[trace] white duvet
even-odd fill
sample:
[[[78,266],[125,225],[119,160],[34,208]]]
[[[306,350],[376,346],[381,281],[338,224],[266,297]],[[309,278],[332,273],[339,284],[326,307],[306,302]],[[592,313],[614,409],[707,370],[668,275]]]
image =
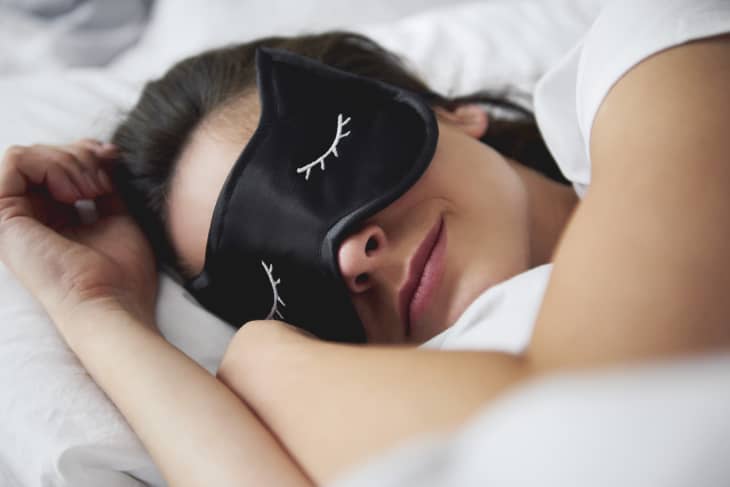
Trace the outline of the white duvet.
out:
[[[519,388],[484,410],[455,434],[443,437],[428,437],[413,441],[348,474],[331,487],[453,487],[698,487],[730,486],[730,463],[727,458],[730,447],[730,353],[698,357],[620,368],[558,376]]]
[[[12,144],[61,143],[84,137],[107,138],[122,112],[136,100],[142,81],[162,73],[173,61],[207,47],[274,33],[285,34],[344,26],[366,33],[406,58],[413,68],[436,89],[451,94],[465,94],[482,88],[511,90],[512,95],[528,105],[535,82],[587,29],[603,0],[495,0],[470,3],[441,0],[365,1],[323,0],[317,4],[292,0],[238,2],[233,0],[161,0],[156,3],[148,26],[136,44],[103,68],[63,69],[63,59],[50,71],[31,66],[33,74],[7,73],[0,76],[0,153]],[[561,379],[527,388],[486,411],[454,439],[420,442],[344,479],[342,485],[482,485],[485,478],[493,485],[681,485],[730,485],[722,451],[730,451],[728,427],[721,412],[730,410],[728,394],[729,361],[721,356],[718,360],[674,365],[655,371]],[[119,413],[67,349],[38,303],[0,266],[0,433],[0,486],[70,486],[74,487],[164,485],[156,468]],[[165,337],[213,373],[234,330],[189,301],[179,286],[163,274],[157,319]],[[510,337],[509,327],[503,327],[499,341],[525,345],[524,327],[514,325],[521,334]],[[672,439],[668,432],[673,418],[686,438]],[[616,410],[612,397],[626,399],[624,409]],[[556,432],[557,424],[573,426]],[[18,39],[17,51],[26,46]]]

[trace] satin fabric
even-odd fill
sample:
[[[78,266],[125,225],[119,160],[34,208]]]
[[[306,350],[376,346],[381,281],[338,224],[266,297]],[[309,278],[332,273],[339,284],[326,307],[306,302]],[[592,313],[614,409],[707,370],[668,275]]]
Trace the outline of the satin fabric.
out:
[[[335,341],[362,342],[367,338],[353,307],[337,261],[337,251],[344,238],[358,229],[363,221],[398,198],[417,181],[433,158],[439,131],[433,111],[421,96],[388,84],[342,71],[284,50],[259,48],[256,55],[257,81],[262,111],[257,129],[229,173],[216,204],[207,243],[204,271],[186,286],[201,304],[236,327],[257,319],[279,319],[298,326],[322,338]]]

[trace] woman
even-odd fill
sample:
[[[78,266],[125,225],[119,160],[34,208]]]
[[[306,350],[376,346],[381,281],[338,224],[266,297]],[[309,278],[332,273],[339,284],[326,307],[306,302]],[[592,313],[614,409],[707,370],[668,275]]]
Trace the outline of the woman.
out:
[[[730,79],[730,39],[714,29],[699,29],[683,40],[661,43],[628,64],[619,62],[619,79],[603,93],[588,126],[592,172],[589,188],[561,237],[552,276],[528,351],[520,357],[488,352],[435,352],[393,347],[357,347],[318,341],[270,321],[244,325],[230,346],[215,380],[164,341],[154,328],[154,256],[115,193],[93,188],[96,182],[66,168],[79,165],[94,169],[116,155],[87,141],[68,149],[16,148],[6,154],[0,186],[0,256],[43,303],[70,346],[135,429],[171,485],[225,484],[306,485],[328,481],[351,465],[415,433],[453,428],[488,400],[517,382],[557,369],[584,367],[724,347],[730,342],[730,330],[726,324],[730,309],[723,291],[730,282],[728,229],[718,224],[730,209],[727,128],[730,121],[728,86]],[[460,135],[459,126],[478,133],[485,123],[454,113],[454,127],[439,121],[444,140],[427,171],[440,168],[438,159],[459,143],[479,153],[495,183],[490,187],[511,214],[509,243],[494,244],[512,258],[491,279],[503,279],[548,258],[557,239],[527,238],[530,178],[521,178],[518,167],[489,149],[478,150]],[[398,341],[393,309],[384,298],[355,304],[373,341]],[[74,186],[86,197],[97,196],[103,219],[91,228],[67,227],[68,213],[58,204],[75,201]],[[381,267],[353,267],[349,273],[347,244],[366,252],[369,238],[354,236],[339,248],[340,264],[354,300],[360,299],[357,276],[364,272],[372,275]],[[422,318],[425,339],[461,309],[461,302],[489,282],[471,283],[453,299],[439,322]],[[617,7],[606,10],[592,32],[615,48],[609,29],[632,17]],[[398,207],[398,200],[375,217],[386,239],[412,204]],[[690,3],[643,2],[638,8],[681,16]],[[422,190],[421,182],[429,183],[428,172],[402,198],[418,193],[415,202],[424,201],[441,180]],[[201,265],[202,237],[186,251],[196,271]],[[422,208],[412,232],[422,234],[432,208]],[[239,141],[237,150],[224,153],[218,160],[231,161],[244,141]],[[728,19],[726,6],[705,2]],[[391,317],[385,327],[367,316]],[[198,220],[205,227],[212,211],[210,207]],[[205,146],[196,140],[189,145],[191,152]],[[134,399],[145,395],[154,399],[143,404]],[[500,184],[511,184],[513,191],[501,192]],[[630,37],[626,52],[638,44]],[[204,459],[198,445],[206,445]]]
[[[370,343],[424,342],[455,321],[467,305],[489,285],[546,262],[577,198],[572,188],[557,183],[564,181],[538,134],[533,119],[523,116],[516,121],[489,121],[486,111],[472,101],[483,100],[514,111],[518,108],[492,97],[475,95],[452,100],[432,94],[438,125],[439,143],[428,169],[393,205],[360,221],[339,245],[338,268]],[[366,38],[345,32],[292,38],[272,38],[204,53],[175,65],[163,78],[147,85],[139,101],[113,136],[126,172],[119,177],[128,206],[148,202],[135,212],[161,257],[188,282],[201,273],[214,208],[225,179],[256,130],[262,110],[256,76],[256,51],[261,47],[284,49],[350,73],[361,74],[422,95],[431,95],[427,87],[399,64],[394,56]],[[446,243],[445,273],[429,306],[406,335],[408,316],[399,294],[406,291],[410,261],[440,215],[444,215]],[[374,145],[364,123],[340,148],[344,179],[358,179],[359,187],[370,185],[354,172],[353,146],[357,137]],[[282,265],[274,265],[286,306],[285,318],[292,319],[293,298],[307,289],[286,289],[293,276],[282,275]],[[295,85],[308,85],[306,96],[316,100],[316,106],[305,114],[306,125],[314,124],[312,110],[322,111],[329,94],[315,92],[321,78],[310,83],[297,79]],[[272,200],[275,193],[279,201],[266,201],[265,206],[284,206],[276,187],[308,184],[295,173],[292,181],[278,181],[257,200]],[[313,158],[330,139],[330,118],[324,117],[322,129],[304,137],[315,140]],[[234,327],[266,315],[232,313],[228,319]],[[333,161],[318,181],[337,177]],[[326,317],[314,317],[315,321],[333,320],[336,314],[330,309]],[[368,115],[349,111],[355,124]],[[226,288],[255,284],[233,280]],[[247,276],[256,272],[256,266],[236,273]],[[188,95],[170,98],[174,90],[182,90]],[[242,306],[240,296],[234,296],[234,309]],[[249,215],[246,226],[254,226],[255,215]],[[286,205],[300,207],[306,204],[296,200]],[[301,246],[301,234],[289,237]],[[344,98],[363,97],[357,90]],[[280,220],[287,216],[279,213],[269,219]],[[308,304],[317,299],[315,295],[307,295]],[[372,159],[362,162],[374,167]]]

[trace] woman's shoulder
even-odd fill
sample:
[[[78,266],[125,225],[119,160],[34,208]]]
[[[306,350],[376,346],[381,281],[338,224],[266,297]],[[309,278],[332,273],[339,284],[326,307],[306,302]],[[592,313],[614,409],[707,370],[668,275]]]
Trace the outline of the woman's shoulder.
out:
[[[692,41],[724,33],[730,31],[730,3],[726,0],[617,0],[608,4],[598,17],[585,38],[576,72],[576,109],[582,134],[589,146],[591,128],[598,108],[616,82],[641,62],[649,57],[667,49]]]
[[[716,176],[724,175],[729,147],[725,135],[730,124],[730,59],[730,24],[724,34],[707,37],[679,45],[648,57],[622,76],[610,89],[597,109],[591,129],[590,140],[591,157],[596,170],[609,179],[621,179],[621,175],[630,174],[636,181],[642,173],[647,176],[662,174],[662,186],[669,187],[679,173],[689,177],[711,177],[713,171],[721,170]]]
[[[675,353],[705,344],[717,346],[728,338],[727,323],[730,307],[724,293],[730,280],[728,265],[730,228],[723,224],[730,209],[728,182],[730,174],[730,140],[727,136],[730,112],[730,33],[685,42],[650,56],[631,69],[616,82],[599,107],[592,130],[590,150],[595,169],[590,188],[563,235],[554,260],[554,271],[537,321],[531,349],[542,356],[537,363],[552,362],[564,352],[566,342],[581,349],[592,360],[619,350],[631,337],[633,350],[626,353]],[[592,329],[611,330],[598,340],[587,334],[582,345],[575,337],[589,324]],[[588,276],[586,286],[575,285]]]
[[[537,120],[547,144],[567,178],[572,181],[581,197],[590,183],[592,166],[590,152],[591,130],[599,107],[615,84],[642,61],[664,50],[695,40],[721,34],[730,30],[730,3],[725,0],[616,0],[607,3],[581,41],[555,66],[540,79],[535,92],[535,108]]]

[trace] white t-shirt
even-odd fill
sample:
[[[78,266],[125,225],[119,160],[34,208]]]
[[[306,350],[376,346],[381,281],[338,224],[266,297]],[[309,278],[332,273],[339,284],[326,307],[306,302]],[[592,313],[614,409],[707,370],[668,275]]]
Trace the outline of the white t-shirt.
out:
[[[462,314],[453,325],[420,346],[433,349],[490,350],[519,354],[526,348],[530,341],[534,324],[550,275],[552,264],[546,264],[526,271],[492,287],[480,295]]]
[[[693,40],[730,32],[730,0],[616,0],[607,3],[583,38],[552,68],[539,80],[534,93],[535,114],[539,128],[550,151],[567,179],[571,181],[578,195],[583,197],[591,180],[590,137],[593,121],[601,103],[615,82],[642,60],[662,50]],[[473,302],[451,327],[423,344],[424,348],[449,349],[484,349],[520,353],[526,348],[531,338],[535,320],[548,282],[552,264],[546,264],[523,273],[489,289]]]

